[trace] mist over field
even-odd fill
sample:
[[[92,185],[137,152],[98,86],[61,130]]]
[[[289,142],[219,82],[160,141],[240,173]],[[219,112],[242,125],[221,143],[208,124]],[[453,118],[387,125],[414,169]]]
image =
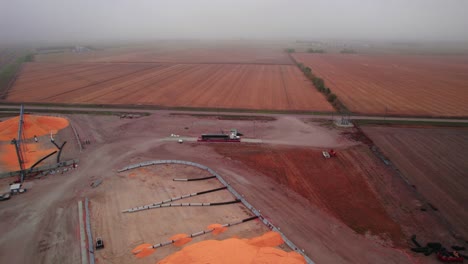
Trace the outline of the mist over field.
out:
[[[173,0],[169,1],[149,0],[16,0],[12,1],[0,0],[0,43],[41,43],[110,41],[121,41],[167,39],[314,39],[322,38],[335,39],[364,39],[418,41],[468,41],[468,18],[465,13],[468,8],[468,1],[464,0],[329,0],[325,1],[307,0],[238,0],[234,1],[222,0]]]

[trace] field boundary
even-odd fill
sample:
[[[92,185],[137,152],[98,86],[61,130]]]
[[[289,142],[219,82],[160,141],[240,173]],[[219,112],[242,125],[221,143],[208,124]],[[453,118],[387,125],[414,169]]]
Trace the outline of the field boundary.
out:
[[[150,115],[159,111],[173,111],[175,115],[226,115],[236,115],[255,114],[274,117],[282,115],[313,116],[317,118],[324,118],[333,119],[340,116],[340,113],[332,112],[291,112],[255,110],[251,111],[245,110],[236,112],[236,109],[212,109],[208,110],[204,109],[167,109],[149,107],[143,108],[139,106],[131,106],[127,108],[123,106],[119,108],[117,105],[109,105],[94,107],[91,105],[56,105],[52,106],[43,104],[28,104],[27,113],[51,113],[74,114],[116,115],[127,114],[132,114],[146,116]],[[382,124],[400,122],[408,122],[408,124],[412,122],[447,123],[468,123],[468,117],[432,116],[398,115],[388,115],[384,116],[375,114],[369,115],[354,113],[349,115],[350,120],[361,120],[365,122],[381,122]],[[14,103],[0,103],[0,114],[8,115],[17,114],[18,109],[14,108],[8,108],[7,105],[16,106],[20,107],[20,104]],[[146,110],[146,112],[138,111],[139,110]],[[81,108],[90,110],[80,110]]]
[[[384,120],[362,119],[354,119],[355,124],[362,125],[367,126],[365,125],[376,126],[429,126],[452,127],[468,127],[468,122],[451,122],[429,121],[418,121],[396,120]]]
[[[293,57],[289,51],[288,55],[290,58],[301,71],[308,80],[312,82],[313,86],[322,94],[324,95],[326,99],[338,112],[343,113],[352,113],[346,106],[343,102],[340,101],[337,95],[332,92],[330,88],[325,86],[325,83],[323,79],[315,75],[312,71],[310,67],[306,66],[302,63],[300,63]]]
[[[246,207],[266,225],[270,229],[280,234],[287,245],[293,250],[303,256],[308,264],[315,264],[310,258],[291,241],[283,233],[260,213],[260,211],[255,208],[248,202],[226,181],[222,177],[209,167],[196,163],[188,161],[176,160],[154,160],[131,165],[118,170],[119,173],[125,171],[139,168],[148,166],[164,164],[180,164],[197,167],[207,171],[216,177],[234,196],[242,202],[245,207]]]
[[[22,104],[31,106],[42,107],[51,107],[74,108],[91,108],[114,109],[124,109],[147,110],[160,110],[183,111],[217,112],[230,112],[253,113],[287,114],[331,114],[336,112],[321,111],[295,110],[283,110],[261,109],[233,108],[188,107],[173,107],[157,105],[144,105],[140,104],[136,105],[120,104],[67,104],[51,103],[29,102],[9,102],[4,100],[0,100],[0,105],[13,105],[18,106]]]

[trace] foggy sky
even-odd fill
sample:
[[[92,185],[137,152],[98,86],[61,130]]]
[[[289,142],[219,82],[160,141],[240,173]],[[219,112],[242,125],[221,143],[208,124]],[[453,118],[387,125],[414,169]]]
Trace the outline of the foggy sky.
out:
[[[46,42],[112,40],[187,39],[195,38],[222,39],[242,38],[247,39],[313,39],[324,38],[347,39],[408,40],[424,41],[429,40],[468,41],[468,0],[289,0],[164,0],[0,0],[0,44],[14,42]]]

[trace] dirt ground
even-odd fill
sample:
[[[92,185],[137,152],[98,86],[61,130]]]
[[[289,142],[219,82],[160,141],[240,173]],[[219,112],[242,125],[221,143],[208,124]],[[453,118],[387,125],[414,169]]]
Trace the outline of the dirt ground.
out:
[[[388,215],[375,194],[374,194],[366,181],[366,177],[361,176],[365,173],[371,175],[379,173],[380,166],[373,166],[369,160],[358,162],[355,157],[370,159],[363,149],[365,146],[339,151],[339,157],[325,160],[320,150],[307,148],[298,148],[265,146],[251,145],[234,146],[216,145],[216,150],[223,155],[242,162],[273,179],[280,185],[290,188],[324,211],[338,218],[355,231],[362,234],[369,232],[376,235],[387,236],[396,245],[401,246],[403,242],[403,235],[398,225]]]
[[[217,171],[239,192],[317,263],[435,263],[435,258],[414,255],[404,246],[408,234],[415,232],[423,239],[439,239],[451,242],[449,232],[441,226],[436,216],[422,213],[414,203],[416,199],[410,191],[405,191],[403,182],[367,149],[341,135],[342,131],[325,126],[319,122],[311,122],[288,116],[278,116],[276,121],[263,121],[223,120],[190,116],[178,116],[160,113],[135,119],[122,119],[112,116],[73,115],[69,117],[81,137],[91,140],[81,154],[79,167],[68,174],[47,176],[39,180],[28,180],[32,186],[28,192],[0,204],[1,229],[0,246],[0,263],[74,263],[80,260],[79,232],[76,201],[88,196],[91,201],[93,235],[102,235],[107,248],[97,253],[99,261],[152,262],[174,251],[173,247],[159,250],[150,259],[136,260],[128,250],[140,242],[158,243],[177,233],[187,233],[202,229],[209,224],[246,216],[238,204],[211,208],[166,208],[129,215],[117,213],[126,207],[219,185],[210,181],[193,183],[170,181],[180,168],[156,167],[119,174],[117,170],[130,164],[157,159],[178,159],[201,163]],[[261,138],[270,145],[222,145],[185,142],[181,144],[161,140],[173,133],[183,136],[196,136],[202,133],[218,132],[236,127],[249,138]],[[344,187],[331,181],[334,177],[357,184],[366,190],[362,194],[355,190],[348,192],[346,188],[339,192],[343,195],[355,194],[356,198],[350,204],[362,213],[361,217],[365,219],[367,213],[377,221],[384,221],[381,226],[362,219],[360,228],[368,228],[371,232],[357,232],[350,227],[358,215],[349,211],[341,212],[345,199],[321,188],[328,186]],[[273,157],[287,168],[298,169],[285,178],[296,184],[286,184],[283,177],[284,169],[268,167],[271,162],[266,158],[257,159],[258,166],[238,156],[245,148],[249,152],[257,153],[257,157]],[[336,148],[339,152],[338,158],[323,168],[314,159],[322,148]],[[225,236],[243,235],[251,237],[249,231],[256,232],[264,228],[253,222],[244,226],[232,227]],[[231,194],[224,192],[203,199],[227,199]],[[430,236],[421,221],[431,224],[431,234],[436,233],[436,238]],[[94,190],[89,184],[98,178],[104,181]],[[313,174],[322,170],[330,175],[324,179]],[[371,210],[362,205],[362,199],[370,199]],[[301,179],[303,187],[298,184],[303,170],[312,170]],[[181,168],[186,174],[197,173],[190,169]],[[399,232],[403,233],[403,242],[398,242]],[[200,213],[208,211],[213,213],[210,217]],[[302,167],[300,159],[311,166]],[[32,254],[16,254],[27,251]],[[305,156],[296,155],[296,150]],[[173,221],[169,226],[164,221]],[[190,223],[192,217],[197,220]],[[313,181],[304,177],[312,177]]]
[[[297,61],[311,67],[313,73],[324,79],[326,84],[351,111],[364,114],[397,115],[446,116],[468,116],[468,93],[466,88],[468,83],[468,56],[427,56],[405,55],[370,55],[360,54],[354,55],[332,54],[313,54],[299,53],[293,55]]]
[[[468,195],[466,191],[468,187],[468,164],[467,160],[468,152],[468,129],[456,128],[430,128],[394,127],[364,126],[363,130],[383,152],[401,171],[418,192],[422,194],[432,206],[425,205],[427,209],[432,211],[436,208],[436,213],[448,221],[450,227],[455,234],[459,234],[464,240],[468,240],[468,208],[466,204],[468,200]]]
[[[24,66],[18,79],[8,93],[7,101],[18,102],[44,102],[94,104],[136,104],[175,107],[254,109],[281,110],[308,110],[333,112],[333,108],[326,100],[305,78],[295,65],[229,64],[182,64],[128,63],[104,63],[68,64],[61,65],[37,63],[29,63]]]
[[[188,182],[174,182],[172,178],[194,178],[208,176],[206,171],[184,165],[157,165],[116,174],[113,178],[108,178],[103,185],[90,194],[94,238],[100,236],[105,238],[106,249],[96,252],[96,260],[100,263],[132,263],[136,258],[130,253],[133,248],[144,243],[155,244],[168,241],[171,236],[182,233],[189,234],[208,229],[208,225],[216,223],[222,224],[238,221],[253,215],[240,203],[220,206],[206,207],[176,207],[155,209],[134,213],[123,214],[120,210],[153,203],[191,193],[222,187],[223,185],[216,179]],[[264,233],[269,230],[257,220],[229,228],[227,232],[219,235],[208,234],[195,239],[189,244],[209,239],[223,239],[235,236],[245,238],[256,236]],[[230,201],[236,199],[226,190],[220,191],[172,202],[173,203],[221,202]],[[143,259],[138,263],[154,263],[179,250],[178,246],[169,246],[157,250],[154,254]]]

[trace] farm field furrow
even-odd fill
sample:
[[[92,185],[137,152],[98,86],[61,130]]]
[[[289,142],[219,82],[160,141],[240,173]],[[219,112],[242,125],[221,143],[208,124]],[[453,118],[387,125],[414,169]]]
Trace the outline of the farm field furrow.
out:
[[[468,187],[468,163],[466,159],[468,152],[466,147],[468,143],[468,130],[460,128],[412,128],[365,126],[363,130],[383,152],[399,169],[403,174],[427,200],[437,208],[440,213],[457,233],[461,233],[463,237],[468,237],[468,229],[466,225],[468,218],[466,202],[468,198],[466,191]]]
[[[326,84],[352,112],[364,114],[382,114],[405,115],[434,116],[450,116],[457,117],[468,116],[468,64],[468,57],[440,56],[366,55],[318,54],[299,54],[293,55],[297,61],[309,66],[316,75],[324,79]]]
[[[153,69],[157,68],[160,69],[166,69],[170,67],[163,65],[156,65],[158,66],[153,66],[138,72],[132,74],[131,76],[135,75],[135,77],[124,76],[124,81],[120,78],[107,83],[107,87],[102,89],[97,90],[93,87],[89,87],[87,94],[79,93],[81,92],[77,90],[75,99],[77,102],[90,101],[98,101],[103,99],[101,98],[107,98],[108,95],[116,94],[118,90],[119,91],[124,91],[127,87],[135,85],[144,85],[148,80],[154,78],[158,78]]]
[[[110,66],[100,67],[90,71],[80,72],[76,72],[71,69],[69,73],[65,72],[59,77],[31,83],[30,82],[24,83],[21,80],[23,76],[27,76],[27,74],[21,74],[14,86],[14,88],[9,91],[8,97],[18,98],[26,102],[33,100],[37,102],[61,102],[61,98],[66,97],[73,101],[74,97],[70,93],[78,90],[96,85],[101,85],[111,80],[121,78],[146,69],[152,67],[149,65],[139,65],[136,67],[130,67],[127,65],[108,65]],[[47,76],[47,69],[44,75]]]
[[[147,63],[105,63],[65,64],[60,70],[46,63],[41,71],[41,63],[33,63],[26,66],[8,94],[7,101],[16,102],[46,102],[100,104],[140,104],[173,107],[220,108],[280,110],[321,111],[332,112],[333,108],[319,92],[305,78],[295,65],[233,64],[169,64]]]

